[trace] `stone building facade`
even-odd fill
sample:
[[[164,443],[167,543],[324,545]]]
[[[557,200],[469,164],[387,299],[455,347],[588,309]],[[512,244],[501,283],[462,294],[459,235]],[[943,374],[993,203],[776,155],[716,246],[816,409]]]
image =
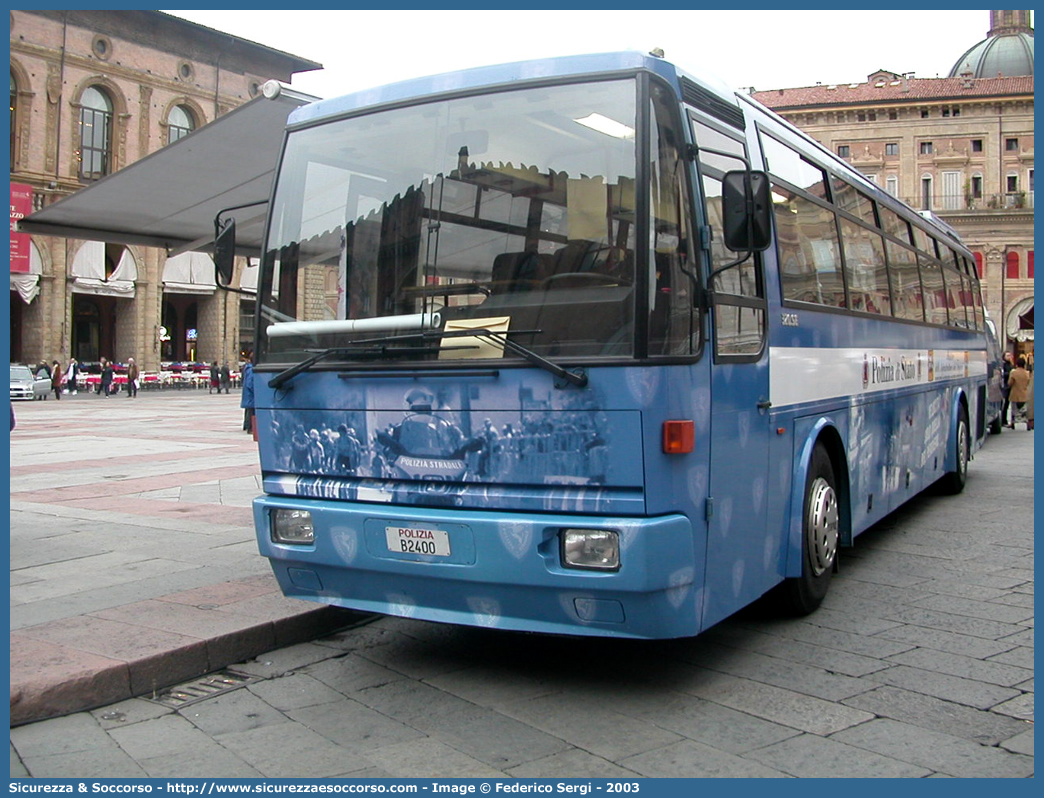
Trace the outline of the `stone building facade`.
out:
[[[320,68],[320,64],[155,11],[16,11],[10,11],[12,217],[43,207],[163,147],[256,96],[267,79],[289,82],[294,73]],[[157,370],[162,360],[237,361],[251,334],[240,326],[242,295],[215,289],[212,261],[195,252],[168,259],[162,249],[13,233],[11,273],[11,360],[32,363],[74,357],[85,363],[104,357],[122,363],[132,356],[147,370]]]
[[[992,11],[988,37],[965,52],[944,78],[917,78],[912,75],[881,70],[872,73],[862,82],[752,92],[753,97],[809,134],[883,188],[919,210],[930,210],[952,226],[975,254],[988,310],[999,328],[1005,326],[1008,350],[1019,353],[1033,350],[1034,211],[1033,35],[1028,11]]]

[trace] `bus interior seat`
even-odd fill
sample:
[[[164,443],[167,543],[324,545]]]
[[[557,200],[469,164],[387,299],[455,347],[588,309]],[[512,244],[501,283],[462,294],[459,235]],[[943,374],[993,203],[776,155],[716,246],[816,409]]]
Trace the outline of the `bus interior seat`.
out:
[[[631,334],[631,308],[634,271],[632,250],[612,249],[599,241],[575,240],[551,254],[524,251],[501,253],[493,258],[488,296],[483,303],[443,309],[444,317],[470,318],[482,315],[507,315],[511,317],[511,329],[519,332],[518,341],[524,345],[547,346],[546,341],[560,341],[562,346],[552,344],[546,354],[589,355],[619,353],[629,346]],[[539,334],[521,334],[522,330],[540,330]]]
[[[552,262],[551,275],[558,275],[596,271],[600,260],[604,262],[609,248],[598,242],[586,239],[571,240],[552,254]]]
[[[629,249],[624,250],[597,241],[581,239],[568,241],[565,246],[554,252],[551,257],[551,272],[548,276],[555,288],[572,288],[589,287],[593,285],[584,275],[601,275],[609,282],[616,278],[622,284],[629,284],[633,282],[633,251]],[[551,287],[545,280],[545,287]]]
[[[492,266],[490,292],[498,294],[534,290],[539,288],[548,271],[546,257],[536,252],[523,251],[502,253],[495,257]]]

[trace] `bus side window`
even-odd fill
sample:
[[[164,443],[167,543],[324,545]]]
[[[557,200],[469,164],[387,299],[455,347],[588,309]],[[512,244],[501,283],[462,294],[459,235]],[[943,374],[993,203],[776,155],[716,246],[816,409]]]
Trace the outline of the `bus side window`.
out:
[[[827,174],[821,167],[804,157],[797,151],[763,131],[761,138],[767,167],[772,179],[773,207],[775,216],[781,287],[784,300],[808,302],[836,308],[848,308],[836,214],[829,203]],[[851,210],[859,214],[859,196],[841,200]]]
[[[753,254],[746,261],[716,274],[709,285],[714,297],[714,319],[715,357],[738,357],[749,358],[758,355],[764,347],[766,314],[759,255]],[[710,254],[710,272],[739,258],[739,254],[727,248],[724,243],[722,211],[722,183],[725,172],[745,169],[746,146],[742,142],[695,118],[690,116],[697,146],[737,153],[734,158],[700,150],[699,165],[707,223],[711,229]]]
[[[976,281],[967,270],[964,258],[950,247],[945,246],[945,263],[955,272],[960,282],[959,294],[957,298],[957,306],[963,309],[964,314],[963,323],[959,322],[959,326],[974,330],[978,329],[974,297],[977,289]]]
[[[947,300],[942,268],[938,262],[919,253],[918,258],[924,295],[926,321],[930,323],[944,325],[948,324]]]
[[[967,313],[963,299],[965,295],[962,276],[952,264],[952,260],[946,260],[942,269],[945,287],[944,294],[949,315],[950,326],[964,329],[968,327]]]
[[[971,294],[971,298],[974,308],[974,312],[975,330],[986,330],[985,314],[982,302],[981,289],[976,270],[968,258],[962,257],[964,272],[969,281],[969,290]]]
[[[891,282],[891,288],[894,301],[894,315],[898,318],[924,322],[924,304],[916,254],[910,249],[889,240],[886,244]]]
[[[850,306],[853,310],[891,316],[891,304],[883,241],[878,233],[841,217],[840,221],[844,246],[845,264]]]
[[[832,176],[832,196],[835,207],[843,213],[837,213],[840,226],[849,308],[852,310],[891,316],[892,308],[883,240],[878,231],[874,202],[843,178]],[[844,213],[855,216],[858,221],[852,221]]]
[[[820,205],[778,183],[773,183],[773,205],[776,223],[781,286],[784,300],[807,302],[841,308],[846,307],[845,289],[835,215],[831,209]]]

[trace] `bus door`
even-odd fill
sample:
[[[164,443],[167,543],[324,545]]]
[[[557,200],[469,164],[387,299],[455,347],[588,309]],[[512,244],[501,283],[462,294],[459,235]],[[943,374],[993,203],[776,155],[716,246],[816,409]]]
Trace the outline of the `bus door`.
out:
[[[776,580],[780,544],[778,533],[772,541],[767,531],[767,509],[769,502],[769,451],[773,435],[770,429],[767,312],[761,254],[752,254],[745,261],[719,272],[710,279],[711,303],[711,435],[706,582],[701,627],[705,629],[762,595]],[[690,118],[697,147],[737,153],[738,159],[699,150],[699,171],[706,212],[704,237],[705,275],[742,257],[722,244],[721,210],[722,178],[726,171],[743,169],[746,149],[741,132],[690,110]]]

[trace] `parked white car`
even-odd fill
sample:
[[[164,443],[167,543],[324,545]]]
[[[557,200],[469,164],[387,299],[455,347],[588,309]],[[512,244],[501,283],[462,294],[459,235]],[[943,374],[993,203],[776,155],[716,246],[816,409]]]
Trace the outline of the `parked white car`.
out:
[[[10,400],[20,400],[47,399],[51,391],[51,380],[44,377],[36,377],[28,366],[15,364],[10,365]]]

